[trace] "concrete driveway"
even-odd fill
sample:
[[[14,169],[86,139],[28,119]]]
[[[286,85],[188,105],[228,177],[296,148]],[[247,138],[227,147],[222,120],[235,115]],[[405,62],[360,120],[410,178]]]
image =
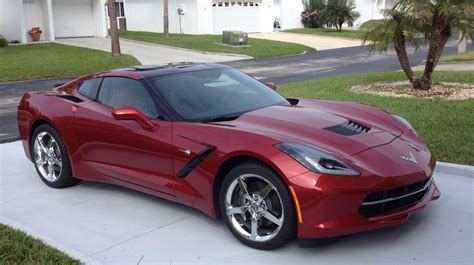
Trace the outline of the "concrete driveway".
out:
[[[236,55],[213,54],[174,48],[160,45],[148,44],[121,39],[120,41],[122,53],[132,55],[145,65],[150,64],[166,64],[172,62],[203,62],[207,63],[224,62],[247,59],[252,57]],[[110,52],[111,39],[103,38],[70,38],[66,39],[59,39],[55,41],[58,43],[101,50]]]
[[[401,226],[351,236],[326,246],[307,249],[300,249],[295,241],[276,251],[259,251],[243,246],[229,233],[221,220],[213,220],[196,210],[134,191],[111,185],[83,182],[77,186],[60,190],[51,189],[42,183],[32,165],[24,156],[20,141],[0,145],[0,222],[23,230],[70,254],[88,264],[97,263],[170,264],[191,263],[212,264],[225,263],[242,264],[327,264],[331,263],[358,264],[447,264],[474,264],[473,233],[474,178],[436,173],[435,178],[442,193],[441,199],[432,203],[422,211],[413,215],[409,222]]]
[[[270,33],[260,33],[250,34],[249,37],[253,38],[270,40],[286,42],[301,44],[306,46],[311,47],[319,51],[324,50],[352,47],[361,46],[362,42],[359,40],[340,38],[322,36],[303,34],[283,32],[274,32]]]

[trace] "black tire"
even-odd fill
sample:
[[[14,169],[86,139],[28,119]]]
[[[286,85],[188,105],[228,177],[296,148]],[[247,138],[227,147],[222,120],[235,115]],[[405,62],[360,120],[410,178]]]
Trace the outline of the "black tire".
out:
[[[282,246],[295,237],[296,233],[296,216],[293,201],[286,185],[274,171],[262,163],[252,161],[240,164],[235,167],[225,176],[219,196],[219,208],[225,223],[228,228],[236,238],[246,245],[255,249],[268,250],[276,249]],[[284,217],[280,229],[273,238],[262,242],[255,241],[245,237],[238,232],[233,226],[227,214],[226,199],[226,194],[234,180],[245,174],[254,174],[263,177],[273,185],[279,194],[283,208]]]
[[[64,142],[57,131],[49,124],[42,124],[35,129],[30,140],[30,149],[32,156],[33,163],[38,174],[43,182],[50,187],[59,189],[69,187],[77,184],[81,181],[73,177],[69,156]],[[43,177],[35,162],[34,147],[35,140],[40,133],[45,132],[52,136],[56,142],[59,148],[61,155],[61,160],[62,168],[57,180],[53,181],[55,182],[50,181]]]

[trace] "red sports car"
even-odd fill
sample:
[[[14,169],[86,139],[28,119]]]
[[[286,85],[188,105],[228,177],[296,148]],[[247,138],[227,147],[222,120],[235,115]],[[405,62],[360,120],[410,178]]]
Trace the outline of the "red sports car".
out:
[[[436,160],[428,148],[405,119],[374,107],[347,102],[285,98],[279,95],[272,84],[264,84],[232,68],[216,64],[177,63],[164,66],[142,66],[113,70],[87,76],[56,88],[53,92],[25,94],[18,107],[19,130],[27,157],[32,160],[42,180],[52,188],[64,188],[88,180],[121,185],[194,207],[214,218],[221,216],[234,236],[248,246],[261,249],[275,249],[296,236],[301,240],[330,238],[400,224],[406,221],[411,214],[441,196],[432,178]]]

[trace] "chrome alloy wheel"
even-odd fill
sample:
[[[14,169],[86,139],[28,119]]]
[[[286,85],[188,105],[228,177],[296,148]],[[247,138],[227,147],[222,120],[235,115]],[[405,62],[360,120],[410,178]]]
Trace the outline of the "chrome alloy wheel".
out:
[[[229,187],[226,194],[226,201],[227,215],[234,229],[243,237],[253,241],[263,242],[271,239],[278,234],[283,224],[284,216],[283,204],[280,196],[275,186],[266,179],[260,176],[253,174],[246,174],[240,176],[233,181]]]
[[[43,131],[37,135],[34,144],[34,161],[37,168],[43,178],[50,182],[54,182],[58,180],[61,174],[62,170],[62,166],[61,153],[57,142],[52,135],[47,132]]]

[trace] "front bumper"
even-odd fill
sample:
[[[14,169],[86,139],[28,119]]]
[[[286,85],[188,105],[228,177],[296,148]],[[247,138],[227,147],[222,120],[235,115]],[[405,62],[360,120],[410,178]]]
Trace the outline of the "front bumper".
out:
[[[430,201],[438,199],[441,194],[433,179],[429,183],[422,197],[415,202],[402,207],[373,216],[365,217],[360,212],[360,208],[370,193],[393,189],[418,182],[427,180],[428,176],[419,172],[402,176],[394,177],[365,176],[353,177],[340,177],[319,175],[313,172],[309,172],[289,179],[298,199],[301,212],[301,221],[298,225],[298,239],[311,239],[336,237],[351,234],[402,224],[408,220],[410,214],[425,207]]]

